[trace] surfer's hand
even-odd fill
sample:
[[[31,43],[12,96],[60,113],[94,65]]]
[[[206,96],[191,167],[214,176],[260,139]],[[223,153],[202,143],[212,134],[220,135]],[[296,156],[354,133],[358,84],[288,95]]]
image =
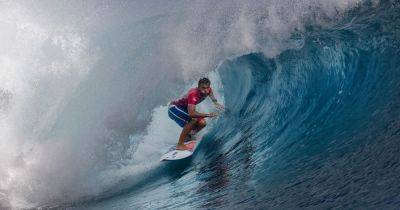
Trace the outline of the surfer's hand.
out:
[[[223,111],[225,110],[225,107],[222,105],[218,103],[215,103],[215,107],[220,110]]]
[[[215,117],[219,114],[216,112],[212,112],[208,114],[208,117]]]

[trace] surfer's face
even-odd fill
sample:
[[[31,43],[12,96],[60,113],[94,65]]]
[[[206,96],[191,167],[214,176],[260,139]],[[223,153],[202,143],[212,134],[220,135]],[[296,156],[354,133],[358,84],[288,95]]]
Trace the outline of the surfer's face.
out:
[[[204,84],[200,84],[198,88],[203,96],[209,95],[210,91],[210,84],[206,84],[202,83]]]

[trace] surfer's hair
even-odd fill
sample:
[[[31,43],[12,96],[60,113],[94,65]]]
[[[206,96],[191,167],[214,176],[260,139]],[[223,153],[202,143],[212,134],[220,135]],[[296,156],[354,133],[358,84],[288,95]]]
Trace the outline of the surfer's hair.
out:
[[[205,77],[203,78],[201,78],[198,82],[198,86],[202,85],[200,84],[205,84],[209,85],[211,83],[209,79]]]

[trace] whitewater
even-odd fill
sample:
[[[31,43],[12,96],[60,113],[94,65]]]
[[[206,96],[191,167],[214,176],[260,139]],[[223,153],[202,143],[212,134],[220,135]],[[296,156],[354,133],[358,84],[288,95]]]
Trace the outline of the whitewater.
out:
[[[64,208],[69,209],[321,209],[329,208],[348,209],[397,209],[400,205],[400,5],[397,0],[285,0],[213,1],[163,0],[111,1],[92,0],[84,1],[0,1],[0,209]],[[184,94],[203,76],[209,77],[217,98],[230,110],[209,121],[206,128],[199,135],[202,141],[192,158],[175,163],[159,162],[159,158],[176,142],[181,130],[167,115],[168,103]],[[214,111],[211,101],[207,100],[197,108],[204,112]]]

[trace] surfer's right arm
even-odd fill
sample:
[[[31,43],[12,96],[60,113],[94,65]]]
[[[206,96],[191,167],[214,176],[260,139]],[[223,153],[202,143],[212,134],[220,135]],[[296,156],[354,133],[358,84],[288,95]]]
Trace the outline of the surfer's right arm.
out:
[[[217,113],[216,112],[208,113],[209,114],[205,113],[201,113],[196,111],[195,107],[196,106],[192,104],[188,104],[188,111],[189,117],[194,118],[209,117],[213,117],[217,116]]]

